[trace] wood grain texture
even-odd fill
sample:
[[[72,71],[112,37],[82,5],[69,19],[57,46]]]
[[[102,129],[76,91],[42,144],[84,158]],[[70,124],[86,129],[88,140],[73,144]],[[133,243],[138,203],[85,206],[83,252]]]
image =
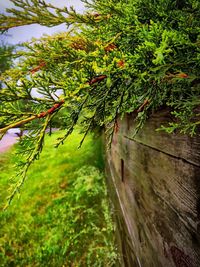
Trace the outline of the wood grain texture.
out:
[[[132,139],[138,142],[158,150],[162,151],[162,152],[189,162],[195,165],[200,166],[200,149],[199,151],[200,143],[200,138],[198,134],[192,138],[188,137],[188,135],[172,133],[173,134],[169,134],[163,131],[157,131],[161,125],[167,125],[168,123],[173,121],[171,114],[170,116],[170,111],[165,109],[157,113],[151,114],[151,115],[147,122],[142,129],[138,133],[135,137],[133,137],[135,130],[136,123],[134,119],[134,114],[127,114],[125,118],[119,124],[119,133]]]
[[[148,267],[200,267],[200,170],[199,149],[200,137],[190,138],[179,134],[170,135],[160,132],[155,132],[155,128],[160,124],[159,120],[163,121],[164,115],[156,114],[147,123],[144,129],[133,139],[132,135],[135,126],[132,118],[129,116],[118,122],[119,126],[119,130],[114,136],[111,150],[107,154],[107,163],[108,183],[113,201],[117,223],[119,228],[120,244],[121,251],[124,256],[124,266],[133,267],[137,266]]]

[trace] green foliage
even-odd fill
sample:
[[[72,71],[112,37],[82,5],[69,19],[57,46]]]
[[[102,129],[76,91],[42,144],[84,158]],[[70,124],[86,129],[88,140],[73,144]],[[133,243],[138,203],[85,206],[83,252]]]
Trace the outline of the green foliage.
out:
[[[14,50],[14,46],[13,46],[6,44],[2,41],[0,43],[0,75],[8,69],[12,67],[13,62],[12,61],[12,54]],[[1,122],[1,118],[0,120],[0,128],[6,126],[2,123]],[[0,89],[1,91],[3,84],[2,86],[2,82],[0,79]]]
[[[106,0],[83,1],[87,7],[85,14],[77,14],[74,9],[56,8],[42,1],[11,0],[19,8],[10,10],[11,15],[1,15],[0,20],[2,30],[21,25],[37,23],[51,27],[63,23],[74,26],[66,32],[53,36],[49,36],[24,44],[24,50],[16,52],[20,62],[16,68],[5,72],[2,77],[7,86],[0,94],[0,120],[7,125],[14,126],[15,121],[27,120],[31,115],[35,115],[37,121],[31,121],[26,128],[34,130],[29,139],[24,139],[21,143],[26,155],[26,163],[30,159],[35,160],[39,155],[41,145],[35,131],[40,135],[46,120],[47,126],[62,117],[63,111],[65,115],[60,126],[67,132],[58,141],[58,145],[64,142],[67,137],[73,132],[75,125],[81,125],[85,137],[89,131],[102,128],[106,126],[107,130],[108,143],[111,144],[117,117],[128,112],[133,112],[137,113],[138,126],[137,130],[141,128],[150,114],[161,107],[170,107],[176,118],[176,122],[164,128],[167,132],[177,129],[187,133],[193,134],[197,131],[199,123],[199,115],[194,113],[199,104],[200,82],[200,5],[199,0],[165,0],[158,1],[150,0],[104,1]],[[62,100],[66,101],[61,107],[50,114],[49,120],[36,115],[50,109]],[[32,93],[35,87],[40,93],[42,97],[38,97]],[[59,89],[63,90],[61,96],[56,94]],[[31,144],[35,144],[39,148],[35,151]],[[6,130],[0,130],[3,135]]]
[[[49,266],[53,267],[70,266],[114,266],[117,256],[113,238],[113,223],[111,219],[104,179],[103,175],[99,168],[103,169],[102,155],[95,152],[100,149],[101,144],[99,139],[95,140],[89,135],[82,148],[78,150],[76,145],[81,141],[81,137],[76,131],[60,149],[52,149],[53,143],[60,134],[55,132],[52,138],[48,137],[45,139],[46,145],[41,156],[41,160],[32,165],[29,172],[30,179],[27,180],[19,199],[15,199],[9,209],[0,213],[0,266]],[[5,202],[9,178],[12,172],[12,163],[16,161],[16,156],[10,157],[10,154],[2,154],[0,162],[1,177],[0,182],[0,203]]]
[[[14,47],[10,45],[5,44],[2,42],[1,41],[0,48],[0,75],[6,70],[10,68],[12,65],[12,53],[14,49]],[[0,87],[1,89],[1,85],[0,83]]]

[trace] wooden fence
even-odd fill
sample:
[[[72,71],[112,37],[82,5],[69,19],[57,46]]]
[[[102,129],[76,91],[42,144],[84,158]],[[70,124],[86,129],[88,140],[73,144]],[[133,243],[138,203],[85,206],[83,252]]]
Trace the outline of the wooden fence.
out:
[[[200,267],[200,136],[192,138],[185,135],[177,134],[169,134],[154,130],[159,127],[160,122],[166,122],[171,120],[168,110],[165,110],[152,116],[148,121],[143,129],[133,138],[133,133],[135,129],[134,115],[127,115],[122,121],[118,120],[118,126],[114,135],[111,149],[107,154],[107,170],[108,184],[117,223],[117,235],[122,257],[122,261],[121,266],[132,267]]]

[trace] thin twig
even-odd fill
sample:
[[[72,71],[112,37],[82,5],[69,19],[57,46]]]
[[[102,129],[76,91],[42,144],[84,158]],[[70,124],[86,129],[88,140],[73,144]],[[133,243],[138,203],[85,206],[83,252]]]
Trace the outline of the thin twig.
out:
[[[40,114],[34,115],[30,117],[19,121],[11,124],[10,125],[0,129],[0,134],[3,134],[9,130],[9,129],[18,127],[25,124],[38,118],[43,118],[47,116],[48,114],[52,114],[59,108],[64,104],[64,100],[62,100],[58,103],[54,104],[54,106],[49,109],[45,112],[41,112]]]

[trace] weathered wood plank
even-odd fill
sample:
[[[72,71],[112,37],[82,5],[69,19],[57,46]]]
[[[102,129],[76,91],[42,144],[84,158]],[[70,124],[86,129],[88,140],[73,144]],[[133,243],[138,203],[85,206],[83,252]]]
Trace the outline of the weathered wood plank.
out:
[[[139,266],[146,267],[200,267],[200,261],[200,174],[198,146],[200,142],[197,138],[193,139],[188,137],[175,135],[174,140],[164,133],[155,133],[153,131],[158,123],[159,117],[148,122],[145,131],[140,133],[134,140],[130,137],[134,126],[133,122],[128,118],[119,123],[119,132],[115,134],[110,152],[107,155],[109,186],[116,211],[116,215],[120,223],[121,245],[126,261],[125,266],[135,267]],[[187,153],[188,149],[190,152],[188,157]],[[166,142],[170,143],[168,147]],[[150,129],[148,132],[148,124]],[[150,140],[148,138],[150,132]],[[194,152],[194,159],[192,156]]]
[[[188,137],[188,135],[180,134],[172,133],[174,134],[169,134],[163,131],[155,131],[159,128],[162,123],[166,125],[173,120],[172,119],[169,110],[164,110],[157,113],[152,114],[148,121],[133,139],[133,136],[135,129],[136,123],[134,120],[134,114],[127,115],[122,121],[118,120],[119,128],[119,133],[135,140],[136,141],[163,152],[175,157],[181,158],[195,165],[200,166],[200,136],[198,135],[192,137]]]

